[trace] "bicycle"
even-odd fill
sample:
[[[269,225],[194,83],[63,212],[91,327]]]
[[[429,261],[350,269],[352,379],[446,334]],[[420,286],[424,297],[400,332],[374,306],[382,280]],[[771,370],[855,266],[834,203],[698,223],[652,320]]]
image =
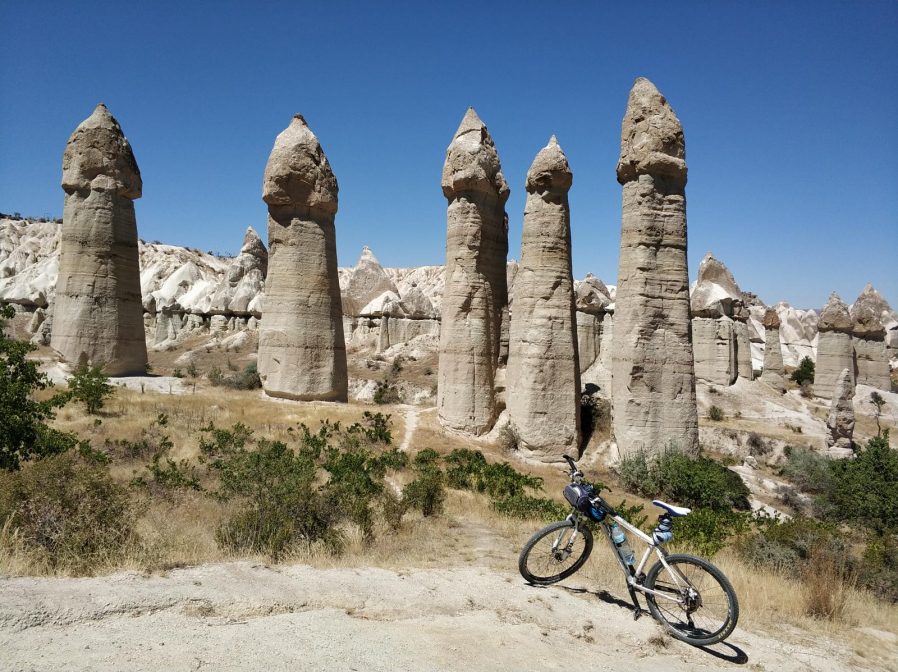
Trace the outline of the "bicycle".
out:
[[[673,637],[696,646],[705,646],[721,642],[733,632],[739,616],[738,600],[730,582],[720,570],[705,559],[687,554],[669,554],[663,545],[673,538],[673,519],[690,514],[691,509],[671,505],[659,500],[652,502],[664,511],[651,537],[626,521],[585,481],[572,458],[564,456],[570,467],[570,483],[564,488],[564,496],[574,509],[565,520],[552,523],[536,533],[526,542],[519,556],[519,571],[525,580],[535,585],[551,585],[572,575],[584,565],[593,550],[593,534],[587,521],[597,523],[612,547],[625,576],[629,594],[634,606],[634,620],[643,613],[636,593],[643,593],[651,614]],[[647,547],[638,564],[622,530],[645,543]],[[645,573],[644,568],[654,552],[659,560]]]

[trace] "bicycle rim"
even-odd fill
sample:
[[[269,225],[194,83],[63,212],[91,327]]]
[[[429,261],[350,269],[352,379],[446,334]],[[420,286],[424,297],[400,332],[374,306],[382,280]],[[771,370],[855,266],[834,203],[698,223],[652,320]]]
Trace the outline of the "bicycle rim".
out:
[[[653,617],[664,625],[675,638],[700,646],[718,643],[731,634],[738,619],[739,608],[735,592],[729,582],[720,570],[704,559],[684,554],[670,555],[665,558],[670,570],[664,567],[660,561],[652,567],[645,581],[646,588],[657,591],[677,600],[646,594],[646,599]]]
[[[519,570],[524,579],[533,584],[544,585],[555,583],[574,574],[588,559],[593,547],[593,536],[587,527],[580,527],[574,537],[574,524],[567,520],[551,524],[533,535],[524,546],[519,557]]]

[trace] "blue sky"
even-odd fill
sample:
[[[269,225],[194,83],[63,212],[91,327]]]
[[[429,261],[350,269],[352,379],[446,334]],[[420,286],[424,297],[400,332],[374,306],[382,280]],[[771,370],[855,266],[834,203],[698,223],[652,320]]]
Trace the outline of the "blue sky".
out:
[[[108,105],[132,143],[144,180],[144,197],[136,203],[141,238],[220,251],[237,251],[246,225],[265,233],[266,209],[261,199],[261,176],[275,136],[301,111],[320,140],[339,180],[338,253],[340,265],[352,265],[366,243],[386,266],[444,263],[446,206],[439,180],[446,147],[468,105],[474,105],[495,139],[509,184],[510,257],[519,256],[525,173],[536,152],[556,133],[575,174],[571,194],[574,273],[578,278],[591,270],[610,284],[616,278],[620,227],[620,189],[614,173],[627,94],[636,76],[648,76],[668,98],[686,128],[690,275],[694,278],[700,258],[710,249],[731,268],[741,286],[770,303],[783,299],[802,307],[821,307],[832,289],[851,302],[869,280],[898,308],[898,5],[893,0],[854,2],[484,2],[422,3],[302,2],[76,3],[0,0],[0,20],[7,41],[0,62],[0,211],[61,216],[60,166],[66,138],[100,100]]]

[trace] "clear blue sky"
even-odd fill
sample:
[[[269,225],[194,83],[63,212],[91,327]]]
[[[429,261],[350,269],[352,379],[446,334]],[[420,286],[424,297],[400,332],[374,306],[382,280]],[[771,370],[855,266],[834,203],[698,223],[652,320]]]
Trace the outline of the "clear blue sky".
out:
[[[536,152],[556,133],[575,173],[571,195],[574,272],[580,278],[588,271],[615,282],[620,229],[620,188],[614,179],[621,120],[630,86],[637,76],[649,76],[668,98],[685,126],[689,180],[687,188],[691,277],[709,248],[732,269],[740,285],[770,303],[783,299],[802,307],[821,307],[833,289],[850,302],[870,280],[898,309],[898,2],[533,2],[189,2],[107,3],[0,0],[5,45],[0,60],[0,211],[61,217],[60,165],[66,138],[100,100],[108,105],[132,143],[144,180],[144,197],[136,203],[141,238],[221,251],[236,251],[247,224],[265,233],[266,210],[261,198],[261,176],[275,136],[301,111],[320,140],[339,180],[338,253],[340,265],[353,265],[363,244],[370,245],[384,265],[403,266],[444,263],[446,207],[439,180],[446,147],[468,105],[474,105],[496,142],[512,193],[508,206],[511,224],[510,256],[518,258],[526,171]]]

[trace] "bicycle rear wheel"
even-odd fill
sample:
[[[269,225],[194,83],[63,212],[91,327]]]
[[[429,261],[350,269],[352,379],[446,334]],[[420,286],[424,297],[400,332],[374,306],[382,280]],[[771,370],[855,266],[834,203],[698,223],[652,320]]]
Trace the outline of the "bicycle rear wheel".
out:
[[[526,542],[519,556],[519,570],[524,579],[530,583],[540,585],[549,585],[565,579],[579,570],[589,557],[593,547],[593,537],[591,531],[585,526],[579,527],[574,537],[574,521],[564,520],[549,525],[536,533]]]
[[[644,584],[646,588],[657,591],[670,598],[645,593],[650,612],[675,638],[697,646],[705,646],[720,642],[731,634],[738,620],[739,608],[735,592],[728,580],[720,570],[704,559],[686,554],[667,555],[665,560],[670,569],[665,568],[660,560],[648,572]]]

